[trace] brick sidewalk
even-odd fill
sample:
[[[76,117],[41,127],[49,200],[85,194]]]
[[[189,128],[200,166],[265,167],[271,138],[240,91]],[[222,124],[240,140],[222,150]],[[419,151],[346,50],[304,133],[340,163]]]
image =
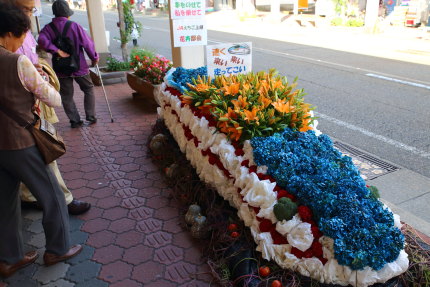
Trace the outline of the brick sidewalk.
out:
[[[84,125],[81,129],[71,129],[62,108],[56,108],[60,121],[57,125],[67,144],[68,152],[58,161],[60,169],[68,187],[72,190],[75,198],[91,202],[93,206],[87,214],[77,217],[70,216],[72,243],[84,244],[84,251],[74,259],[48,267],[44,267],[40,256],[36,264],[26,268],[0,283],[0,287],[49,286],[67,287],[72,286],[122,286],[126,287],[143,286],[209,286],[212,277],[208,266],[201,256],[202,246],[190,237],[189,232],[181,227],[182,211],[179,206],[170,196],[170,189],[166,185],[156,167],[147,156],[146,142],[157,117],[155,107],[149,107],[141,100],[133,100],[131,95],[132,91],[126,83],[105,86],[115,122],[111,123],[109,114],[101,87],[96,87],[96,96],[98,124],[91,126]],[[41,223],[42,212],[36,211],[23,211],[23,229],[27,250],[38,249],[39,254],[43,255],[45,240]],[[83,95],[75,85],[75,101],[83,116]]]

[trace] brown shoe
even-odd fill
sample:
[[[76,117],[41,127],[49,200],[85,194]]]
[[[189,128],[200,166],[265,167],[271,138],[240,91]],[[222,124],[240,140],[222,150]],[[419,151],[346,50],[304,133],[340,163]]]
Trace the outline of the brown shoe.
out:
[[[43,257],[45,265],[48,266],[53,265],[59,262],[64,261],[73,257],[79,254],[82,250],[82,246],[78,244],[73,246],[72,246],[66,254],[62,255],[57,255],[49,252],[45,252]]]
[[[78,215],[82,214],[86,212],[90,209],[91,205],[90,203],[77,200],[74,199],[71,203],[67,205],[69,214],[74,215]]]
[[[25,267],[36,261],[39,255],[36,251],[33,251],[26,253],[23,259],[18,262],[14,264],[8,264],[4,262],[0,262],[0,275],[5,278],[9,277],[14,274],[14,273],[20,269]]]

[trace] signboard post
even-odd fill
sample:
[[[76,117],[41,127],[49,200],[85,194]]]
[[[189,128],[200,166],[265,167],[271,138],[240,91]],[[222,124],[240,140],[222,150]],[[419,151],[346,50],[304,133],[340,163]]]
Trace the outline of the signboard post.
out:
[[[252,42],[246,42],[244,43],[221,43],[223,44],[210,45],[206,47],[207,57],[207,63],[208,75],[212,77],[222,75],[228,76],[240,74],[245,74],[252,71]]]

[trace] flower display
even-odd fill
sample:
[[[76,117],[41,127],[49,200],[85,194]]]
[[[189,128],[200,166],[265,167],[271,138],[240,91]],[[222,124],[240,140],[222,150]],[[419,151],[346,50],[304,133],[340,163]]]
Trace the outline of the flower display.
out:
[[[224,120],[215,117],[211,97],[202,98],[201,104],[195,105],[195,99],[167,86],[170,81],[166,79],[162,86],[159,114],[201,179],[216,188],[220,195],[238,210],[238,216],[250,230],[259,251],[264,259],[275,261],[281,268],[288,268],[325,283],[359,286],[369,286],[376,283],[382,283],[404,272],[408,267],[407,255],[403,249],[403,237],[399,229],[400,219],[370,193],[350,159],[335,150],[329,137],[315,134],[316,126],[309,125],[310,130],[304,132],[297,128],[288,127],[264,137],[253,137],[240,143],[231,138],[233,131],[223,133],[217,125]],[[240,93],[241,85],[230,85],[222,90],[224,98],[232,97],[235,102],[225,108],[229,112],[236,106],[249,111],[243,115],[243,122],[254,122],[259,115],[253,106],[248,106]],[[212,88],[214,84],[209,81],[194,81],[192,90],[210,93],[221,89]],[[280,112],[288,113],[295,105],[282,103]],[[273,99],[268,105],[279,102]],[[292,213],[285,209],[295,209]],[[249,128],[245,124],[242,129]],[[279,210],[275,212],[276,205]]]
[[[172,66],[172,62],[168,59],[162,56],[158,55],[150,56],[152,55],[145,55],[141,56],[135,55],[131,62],[134,70],[134,74],[139,77],[153,84],[161,84],[165,75],[169,71]]]
[[[237,75],[228,77],[220,76],[212,80],[208,77],[200,76],[193,80],[193,84],[188,84],[189,90],[185,92],[182,98],[183,103],[192,105],[198,108],[203,116],[213,116],[217,123],[217,129],[228,135],[231,140],[239,142],[258,136],[267,136],[289,127],[295,130],[304,131],[311,129],[313,118],[310,112],[313,108],[303,100],[304,89],[295,89],[297,83],[295,81],[290,84],[285,77],[280,77],[274,69],[268,72],[250,73],[243,75]]]
[[[170,80],[169,84],[174,87],[178,90],[184,93],[188,90],[188,83],[192,83],[192,79],[196,79],[200,76],[207,76],[207,68],[208,67],[205,66],[194,69],[186,69],[182,67],[179,67],[175,69]]]

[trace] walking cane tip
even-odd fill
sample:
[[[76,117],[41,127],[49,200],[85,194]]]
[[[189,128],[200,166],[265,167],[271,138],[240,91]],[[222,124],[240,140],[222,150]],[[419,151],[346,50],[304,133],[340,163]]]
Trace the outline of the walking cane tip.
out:
[[[111,123],[115,122],[114,121],[114,119],[111,119]]]

